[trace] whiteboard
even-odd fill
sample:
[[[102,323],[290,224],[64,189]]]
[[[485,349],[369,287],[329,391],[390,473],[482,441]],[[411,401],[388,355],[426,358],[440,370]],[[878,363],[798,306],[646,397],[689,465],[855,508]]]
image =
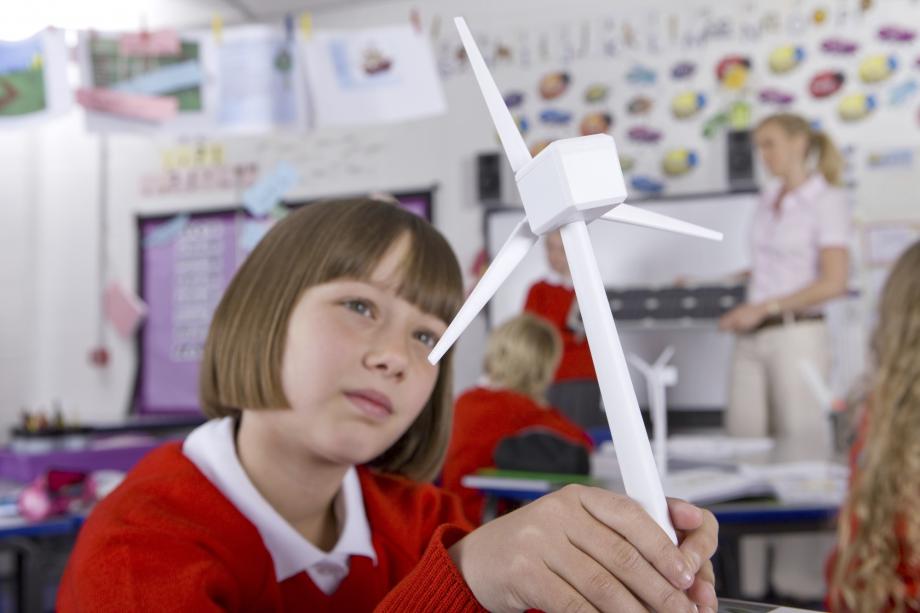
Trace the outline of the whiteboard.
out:
[[[653,286],[669,286],[680,276],[699,280],[716,279],[748,268],[750,260],[749,234],[757,197],[756,193],[728,193],[641,201],[637,206],[723,232],[723,242],[715,242],[599,220],[588,227],[602,278],[607,287]],[[676,351],[672,362],[678,369],[679,384],[668,390],[668,407],[676,409],[722,409],[725,404],[733,336],[718,331],[714,325],[641,329],[624,325],[618,327],[625,352],[633,352],[647,361],[654,359],[667,345],[674,345]],[[499,290],[488,305],[490,328],[498,325],[522,311],[529,287],[549,273],[542,238]],[[486,212],[486,246],[490,257],[495,255],[515,225],[523,216],[523,208],[502,208]],[[646,404],[645,384],[639,372],[631,369],[631,375],[640,404]]]

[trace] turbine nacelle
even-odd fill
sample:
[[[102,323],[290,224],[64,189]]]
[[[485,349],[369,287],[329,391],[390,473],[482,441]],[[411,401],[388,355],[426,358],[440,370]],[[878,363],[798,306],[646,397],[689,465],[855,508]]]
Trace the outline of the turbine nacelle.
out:
[[[597,134],[554,141],[520,169],[515,176],[531,230],[534,234],[542,235],[563,225],[578,220],[590,222],[626,200],[627,193],[614,138],[607,134]]]

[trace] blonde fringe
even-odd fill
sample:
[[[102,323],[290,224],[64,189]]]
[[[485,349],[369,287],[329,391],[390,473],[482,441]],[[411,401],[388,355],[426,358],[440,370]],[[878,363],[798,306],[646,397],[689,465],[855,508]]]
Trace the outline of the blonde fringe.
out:
[[[845,162],[843,156],[828,135],[823,132],[813,130],[807,119],[792,113],[778,113],[769,116],[760,121],[757,128],[770,124],[777,125],[790,135],[801,134],[806,136],[808,140],[808,153],[816,152],[818,159],[817,166],[827,182],[832,185],[841,185]]]
[[[900,611],[920,609],[920,600],[907,594],[899,564],[913,572],[920,568],[920,418],[920,243],[916,243],[900,258],[886,283],[879,309],[879,322],[873,341],[877,370],[873,401],[869,404],[868,426],[863,453],[863,462],[840,515],[838,534],[838,554],[832,573],[831,602],[833,611]]]

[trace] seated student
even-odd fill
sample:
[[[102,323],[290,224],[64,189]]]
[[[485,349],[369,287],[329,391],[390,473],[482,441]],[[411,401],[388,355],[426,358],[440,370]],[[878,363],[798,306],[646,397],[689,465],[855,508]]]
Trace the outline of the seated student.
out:
[[[716,546],[717,528],[713,515],[686,503],[670,500],[671,518],[682,540],[678,548],[631,499],[595,488],[566,488],[472,532],[455,497],[425,482],[439,471],[451,426],[451,361],[432,366],[426,358],[463,300],[460,268],[446,240],[423,220],[395,206],[367,199],[305,205],[276,224],[254,249],[230,283],[213,316],[201,366],[201,400],[210,420],[179,443],[167,444],[148,455],[90,515],[80,533],[58,592],[58,611],[370,611],[568,610],[653,608],[685,611],[716,606],[710,557]]]
[[[831,556],[828,566],[829,578],[828,607],[834,611],[920,611],[920,486],[920,245],[920,241],[908,249],[898,260],[885,284],[878,307],[878,321],[873,340],[875,373],[856,443],[852,449],[850,490],[840,514],[837,551]]]
[[[484,363],[486,384],[467,391],[456,400],[453,430],[442,475],[444,487],[460,496],[468,519],[476,525],[481,521],[484,498],[478,491],[464,487],[461,483],[463,477],[480,469],[495,466],[494,453],[501,440],[529,428],[539,427],[548,429],[570,441],[590,449],[592,440],[580,428],[546,403],[545,394],[560,360],[561,344],[557,331],[543,319],[524,313],[494,329],[488,341]]]

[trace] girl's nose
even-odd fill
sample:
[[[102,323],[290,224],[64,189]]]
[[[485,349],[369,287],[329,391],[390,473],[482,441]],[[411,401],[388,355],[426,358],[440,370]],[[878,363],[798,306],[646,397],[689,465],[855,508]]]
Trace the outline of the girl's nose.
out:
[[[365,367],[388,377],[399,379],[404,377],[408,362],[408,349],[406,339],[401,338],[401,334],[397,335],[391,332],[381,333],[365,355],[364,360]]]

